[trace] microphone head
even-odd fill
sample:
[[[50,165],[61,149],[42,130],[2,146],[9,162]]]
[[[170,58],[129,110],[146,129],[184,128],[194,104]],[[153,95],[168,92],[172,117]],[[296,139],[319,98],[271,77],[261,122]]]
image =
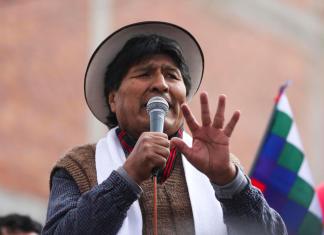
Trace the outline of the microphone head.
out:
[[[148,113],[152,112],[153,111],[157,111],[164,112],[166,114],[168,112],[169,108],[168,102],[163,98],[159,96],[154,96],[156,97],[153,97],[148,101],[147,106],[146,108]]]

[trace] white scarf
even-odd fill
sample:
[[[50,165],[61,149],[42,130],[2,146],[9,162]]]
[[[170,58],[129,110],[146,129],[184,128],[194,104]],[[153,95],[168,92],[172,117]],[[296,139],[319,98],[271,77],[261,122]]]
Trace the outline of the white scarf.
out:
[[[223,213],[219,201],[216,199],[214,191],[210,183],[208,178],[188,162],[184,156],[182,156],[183,165],[192,209],[195,229],[195,234],[200,235],[212,234],[223,235],[227,234],[226,227],[223,221]],[[123,165],[126,160],[124,152],[115,131],[116,128],[112,128],[105,137],[99,140],[96,146],[96,152],[95,156],[97,177],[98,185],[108,178],[112,171]],[[123,235],[133,234],[138,235],[142,234],[142,228],[143,224],[140,206],[137,199],[130,207],[119,231],[118,234]],[[192,139],[188,134],[184,132],[182,137],[189,147],[192,143]]]

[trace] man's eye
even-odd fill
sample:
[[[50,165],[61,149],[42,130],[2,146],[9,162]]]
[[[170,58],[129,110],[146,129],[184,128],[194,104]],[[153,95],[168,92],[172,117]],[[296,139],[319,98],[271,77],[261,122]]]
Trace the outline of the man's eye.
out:
[[[167,77],[171,79],[179,80],[179,77],[177,75],[170,73],[169,74],[168,72]]]
[[[146,72],[144,73],[140,73],[142,74],[137,75],[137,77],[146,77],[150,76],[150,74]]]

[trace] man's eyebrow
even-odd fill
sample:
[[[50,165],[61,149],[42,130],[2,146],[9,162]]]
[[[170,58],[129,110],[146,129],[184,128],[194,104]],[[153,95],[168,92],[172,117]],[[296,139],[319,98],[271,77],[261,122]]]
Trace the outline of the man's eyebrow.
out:
[[[134,68],[133,72],[138,72],[149,71],[155,68],[155,67],[157,67],[152,64],[147,64],[143,65],[139,65]]]
[[[177,70],[177,67],[171,65],[165,64],[167,65],[162,65],[162,69],[175,70]]]
[[[180,75],[181,75],[181,73],[179,69],[180,68],[175,67],[177,66],[169,65],[162,65],[162,70],[166,70],[170,71],[175,72]]]

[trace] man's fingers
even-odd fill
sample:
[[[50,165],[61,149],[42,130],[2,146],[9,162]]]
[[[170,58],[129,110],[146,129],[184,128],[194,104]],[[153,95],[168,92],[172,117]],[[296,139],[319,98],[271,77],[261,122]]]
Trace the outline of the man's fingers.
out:
[[[170,153],[169,145],[168,147],[163,147],[159,145],[154,145],[156,146],[152,146],[152,148],[154,151],[153,155],[154,154],[157,154],[166,159],[169,157]]]
[[[165,133],[153,132],[144,132],[146,133],[142,134],[136,144],[142,143],[151,144],[156,144],[164,147],[169,148],[170,143],[169,142],[168,137]]]
[[[187,146],[187,144],[181,139],[177,137],[173,137],[171,140],[170,148],[171,146],[171,148],[175,147],[182,153],[186,156],[190,156],[191,152],[191,148]]]
[[[208,101],[208,96],[206,92],[202,92],[200,96],[201,111],[201,115],[202,125],[205,126],[209,126],[211,124],[210,111]]]
[[[226,126],[224,130],[224,134],[229,137],[231,136],[234,129],[240,117],[240,111],[235,111],[230,121],[229,122]]]
[[[190,110],[187,104],[183,104],[181,107],[184,117],[189,128],[192,133],[194,133],[199,127],[199,125],[194,116]]]
[[[152,159],[150,163],[151,163],[151,167],[152,169],[156,167],[160,167],[164,168],[166,164],[167,160],[166,158],[161,156],[157,154],[155,155],[150,156],[152,157]]]
[[[213,123],[213,127],[219,129],[223,128],[224,122],[224,118],[225,106],[226,96],[224,95],[220,95],[218,101],[218,105],[216,113],[214,119]]]

